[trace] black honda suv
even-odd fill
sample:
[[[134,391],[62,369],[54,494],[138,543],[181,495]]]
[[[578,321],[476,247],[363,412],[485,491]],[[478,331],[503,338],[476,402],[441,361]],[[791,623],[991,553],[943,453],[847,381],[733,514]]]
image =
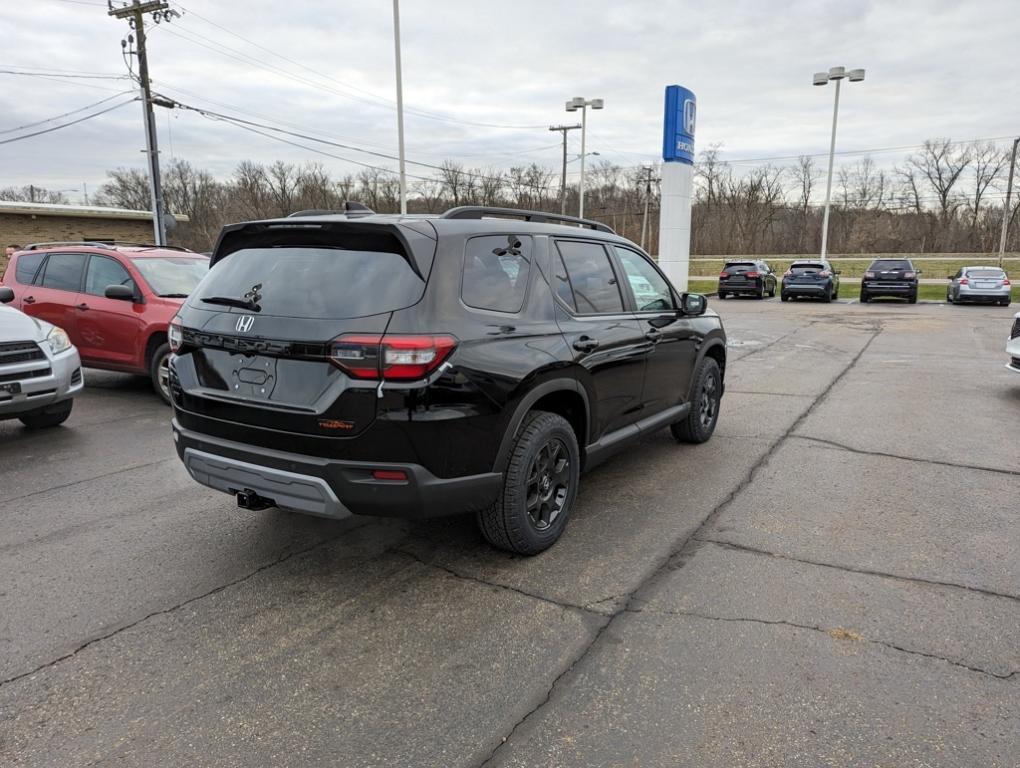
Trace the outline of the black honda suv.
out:
[[[452,209],[437,217],[380,215],[349,202],[344,213],[305,212],[288,218],[225,226],[212,255],[210,270],[170,325],[173,434],[179,456],[195,481],[236,496],[239,506],[257,509],[271,506],[330,518],[357,514],[415,518],[474,512],[486,540],[522,555],[540,552],[558,540],[577,493],[580,472],[642,435],[668,426],[680,442],[708,441],[718,421],[726,361],[726,340],[720,320],[699,294],[678,294],[647,254],[600,223],[536,212],[474,207]]]

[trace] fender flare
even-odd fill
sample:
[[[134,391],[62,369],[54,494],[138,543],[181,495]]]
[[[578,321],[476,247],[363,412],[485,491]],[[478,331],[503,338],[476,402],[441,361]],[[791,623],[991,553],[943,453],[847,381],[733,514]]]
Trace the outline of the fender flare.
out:
[[[720,334],[707,337],[699,350],[694,370],[697,371],[708,351],[714,348],[722,348],[724,360],[726,359],[726,342],[725,337]],[[725,368],[722,372],[722,392],[725,393]],[[693,391],[695,383],[693,377],[690,385]],[[692,392],[688,392],[688,401],[690,401]]]
[[[565,391],[576,393],[580,395],[584,404],[584,419],[589,436],[591,428],[590,419],[590,402],[587,392],[581,383],[574,379],[566,378],[556,378],[545,381],[528,391],[516,406],[508,422],[500,443],[495,462],[494,471],[501,472],[505,469],[513,443],[515,437],[525,417],[535,403],[545,396],[556,392]],[[579,445],[580,451],[584,450],[585,446]]]

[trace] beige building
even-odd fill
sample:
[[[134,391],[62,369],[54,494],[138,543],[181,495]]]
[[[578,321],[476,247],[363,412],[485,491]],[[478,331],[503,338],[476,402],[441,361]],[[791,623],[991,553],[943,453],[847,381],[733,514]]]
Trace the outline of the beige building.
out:
[[[113,240],[144,243],[153,243],[152,214],[148,211],[141,211],[109,207],[0,201],[0,274],[6,266],[3,250],[9,245],[23,246],[32,243],[62,241],[106,241]],[[174,214],[179,223],[188,220],[186,216]]]

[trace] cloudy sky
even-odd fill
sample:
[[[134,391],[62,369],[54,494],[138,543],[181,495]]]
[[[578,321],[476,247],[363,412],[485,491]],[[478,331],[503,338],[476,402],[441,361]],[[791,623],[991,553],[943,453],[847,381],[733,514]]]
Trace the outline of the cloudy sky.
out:
[[[660,155],[663,86],[677,82],[694,90],[699,100],[697,146],[722,145],[723,157],[736,162],[827,152],[833,88],[812,88],[811,73],[836,65],[867,68],[867,80],[843,88],[838,150],[876,150],[909,147],[932,137],[1001,139],[1020,132],[1020,91],[1015,54],[1020,29],[1015,0],[742,1],[680,2],[661,0],[401,0],[408,160],[435,164],[449,157],[470,167],[502,167],[532,161],[559,168],[559,139],[547,126],[575,121],[562,105],[570,96],[604,97],[605,110],[589,114],[589,149],[624,167],[652,161]],[[154,89],[181,102],[387,155],[397,153],[391,0],[187,0],[170,2],[181,17],[150,30],[150,66]],[[53,124],[11,130],[114,97],[103,104],[56,121],[61,123],[127,101],[130,81],[69,76],[126,74],[120,43],[127,23],[107,17],[104,0],[1,0],[0,5],[0,68],[46,76],[0,74],[0,142]],[[33,183],[56,189],[96,188],[109,168],[142,165],[141,106],[134,102],[101,116],[43,136],[0,144],[0,187]],[[240,160],[320,161],[335,173],[356,172],[358,165],[279,142],[194,113],[157,109],[161,155],[182,157],[225,177]],[[391,160],[289,138],[359,162],[395,168]],[[909,149],[875,152],[875,161],[891,165]],[[579,152],[579,132],[572,133],[571,153]],[[409,173],[429,174],[429,169],[410,164]]]

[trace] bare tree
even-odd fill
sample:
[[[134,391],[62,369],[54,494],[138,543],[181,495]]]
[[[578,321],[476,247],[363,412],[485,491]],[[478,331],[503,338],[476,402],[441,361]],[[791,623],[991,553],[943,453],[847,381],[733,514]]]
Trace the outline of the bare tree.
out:
[[[70,202],[64,192],[52,191],[40,186],[31,184],[20,187],[7,187],[0,190],[0,200],[20,202],[30,202],[56,204],[66,204]]]

